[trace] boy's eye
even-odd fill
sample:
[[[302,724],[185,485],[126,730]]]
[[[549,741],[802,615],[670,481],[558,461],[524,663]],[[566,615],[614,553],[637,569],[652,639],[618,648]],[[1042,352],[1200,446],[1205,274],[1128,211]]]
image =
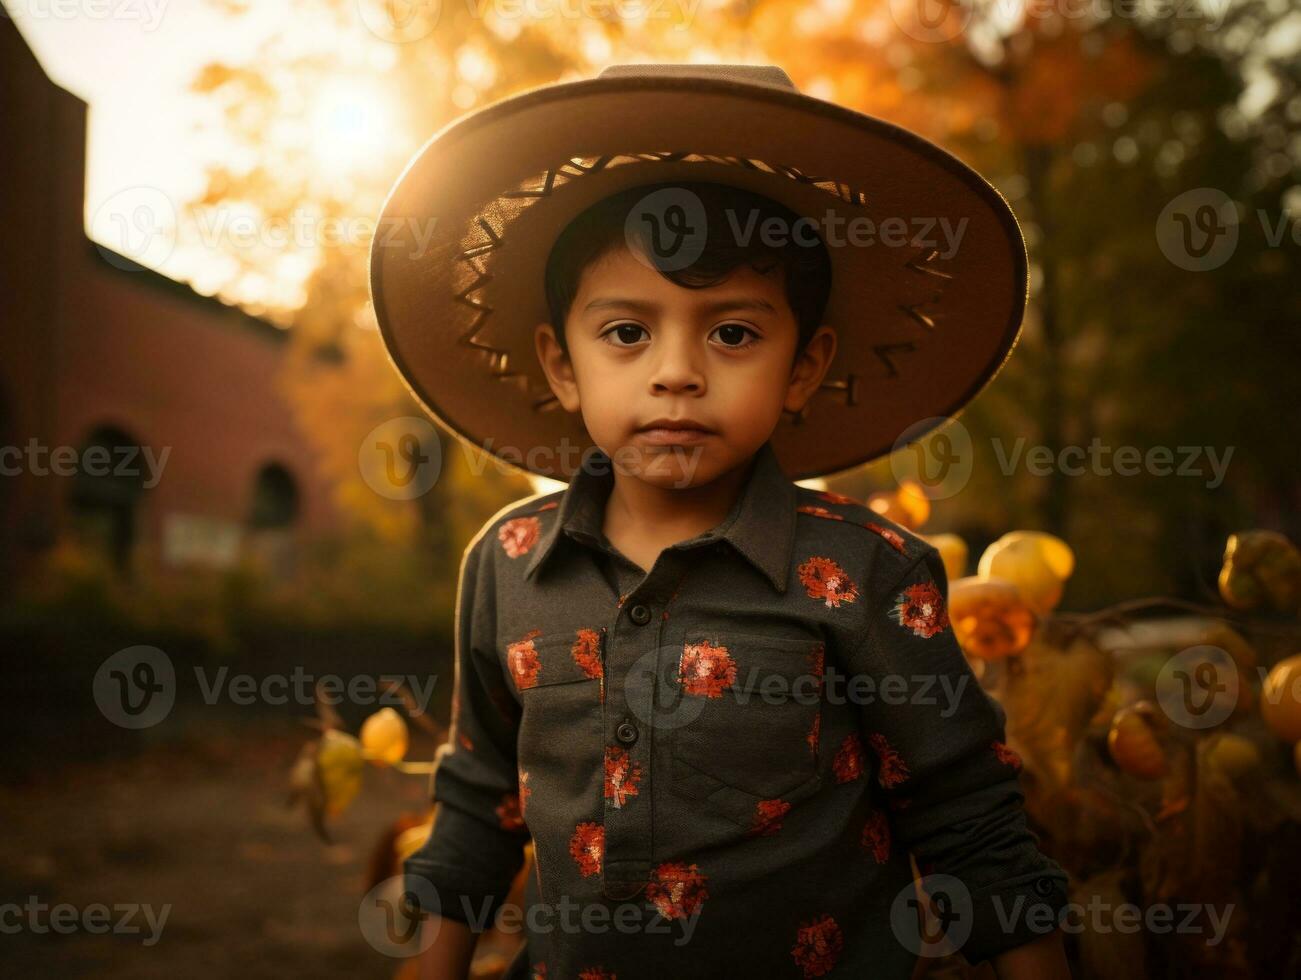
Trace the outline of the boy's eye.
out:
[[[637,343],[642,339],[641,334],[646,332],[644,327],[634,322],[625,322],[617,324],[614,328],[602,334],[601,339],[615,346],[629,346]]]
[[[718,334],[723,346],[736,349],[744,348],[754,341],[746,339],[747,335],[752,335],[757,338],[758,334],[751,328],[739,323],[728,323],[715,328],[714,333]]]

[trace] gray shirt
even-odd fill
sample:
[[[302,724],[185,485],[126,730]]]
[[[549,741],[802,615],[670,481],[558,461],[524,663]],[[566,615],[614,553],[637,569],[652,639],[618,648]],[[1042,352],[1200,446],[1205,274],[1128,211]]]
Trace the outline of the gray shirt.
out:
[[[721,525],[664,550],[647,573],[616,550],[602,532],[604,505],[614,481],[608,456],[595,449],[566,489],[516,502],[493,516],[468,547],[459,574],[452,728],[431,780],[437,815],[429,840],[405,863],[408,891],[445,917],[473,923],[500,908],[532,837],[535,861],[522,914],[527,944],[509,976],[576,978],[908,976],[919,954],[939,951],[933,932],[918,932],[911,854],[934,901],[935,927],[973,963],[1042,935],[1066,906],[1066,876],[1026,827],[1017,756],[1005,743],[1003,709],[980,688],[948,625],[944,569],[935,548],[850,498],[800,487],[785,476],[769,442],[753,458],[742,493]]]

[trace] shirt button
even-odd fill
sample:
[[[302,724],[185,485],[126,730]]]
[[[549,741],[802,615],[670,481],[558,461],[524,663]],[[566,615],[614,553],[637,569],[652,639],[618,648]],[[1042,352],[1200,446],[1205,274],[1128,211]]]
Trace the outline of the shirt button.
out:
[[[629,612],[629,617],[634,624],[639,625],[644,625],[651,619],[651,612],[649,608],[643,604],[637,604],[632,606]]]
[[[625,720],[617,726],[616,735],[619,741],[627,745],[633,744],[637,739],[638,735],[638,731],[635,725]]]

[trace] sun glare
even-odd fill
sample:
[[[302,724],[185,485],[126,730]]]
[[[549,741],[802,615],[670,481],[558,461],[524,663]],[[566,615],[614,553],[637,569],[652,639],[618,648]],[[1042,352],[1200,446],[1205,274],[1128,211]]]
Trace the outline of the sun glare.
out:
[[[375,149],[390,129],[391,117],[383,94],[376,84],[354,81],[329,85],[320,92],[311,114],[311,133],[313,155],[327,175],[344,176],[353,172],[375,157]]]

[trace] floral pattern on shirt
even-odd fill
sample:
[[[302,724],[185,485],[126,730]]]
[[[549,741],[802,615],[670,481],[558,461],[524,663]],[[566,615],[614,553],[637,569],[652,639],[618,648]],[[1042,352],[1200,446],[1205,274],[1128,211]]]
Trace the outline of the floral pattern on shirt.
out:
[[[868,741],[879,762],[877,778],[880,785],[885,788],[890,789],[905,781],[910,775],[909,768],[898,752],[892,748],[884,735],[879,733],[870,734]]]
[[[1004,742],[996,740],[990,744],[996,756],[1000,762],[1015,769],[1020,770],[1023,764],[1020,755]]]
[[[871,853],[877,864],[885,864],[889,859],[891,844],[891,835],[887,813],[881,810],[872,810],[868,815],[864,823],[860,838],[860,844]]]
[[[780,799],[761,800],[756,804],[753,824],[748,833],[752,836],[774,836],[781,828],[781,821],[784,816],[791,808],[791,803]]]
[[[520,769],[518,773],[519,799],[519,810],[521,818],[526,817],[527,800],[533,790],[528,786],[529,774],[526,770]]]
[[[540,658],[532,640],[542,631],[535,629],[528,632],[523,639],[509,644],[507,650],[507,662],[512,677],[518,689],[522,690],[536,686],[538,675],[541,669]]]
[[[707,641],[685,644],[680,658],[679,679],[685,694],[710,698],[721,698],[724,690],[736,681],[737,667],[727,648],[721,645],[716,646]]]
[[[601,657],[601,637],[599,631],[589,628],[577,630],[577,637],[571,649],[573,660],[588,678],[599,679],[603,676]]]
[[[801,923],[797,931],[795,943],[790,952],[797,966],[801,968],[804,978],[820,977],[828,973],[834,966],[843,948],[843,938],[839,925],[831,915],[825,914],[812,921]]]
[[[797,507],[797,512],[828,519],[839,520],[844,520],[844,517],[818,505],[801,505]]]
[[[875,522],[866,522],[863,526],[882,537],[889,545],[902,555],[907,555],[905,539],[895,531],[886,528]]]
[[[495,810],[500,826],[503,830],[515,830],[522,829],[525,825],[522,815],[520,799],[517,793],[508,792],[502,796],[501,801]]]
[[[949,620],[943,597],[936,585],[932,581],[908,586],[897,596],[891,615],[900,625],[912,630],[915,635],[924,638],[931,638],[949,626]]]
[[[833,772],[837,783],[842,784],[853,781],[861,776],[864,770],[864,761],[863,748],[860,736],[856,733],[850,733],[843,740],[833,760]]]
[[[619,747],[607,746],[605,751],[604,770],[604,797],[616,809],[622,808],[630,797],[638,794],[638,785],[642,776],[641,766],[631,760],[627,750]]]
[[[706,885],[707,879],[695,863],[677,862],[664,862],[653,869],[652,878],[647,884],[645,895],[665,919],[682,919],[694,914],[702,905],[709,894]]]
[[[601,874],[604,845],[604,826],[589,821],[578,824],[569,842],[569,850],[581,873],[585,878]]]
[[[533,548],[540,536],[540,520],[535,516],[528,515],[509,519],[498,528],[498,538],[505,553],[512,559],[525,555]]]
[[[852,497],[829,490],[825,490],[816,492],[816,496],[826,501],[837,504],[844,505],[861,505],[861,502]]]
[[[617,975],[613,972],[598,966],[584,968],[579,974],[579,980],[617,980]]]
[[[858,598],[858,588],[844,569],[832,559],[820,556],[811,556],[798,567],[798,574],[810,598],[823,600],[828,608],[837,608],[843,603],[852,603]]]

